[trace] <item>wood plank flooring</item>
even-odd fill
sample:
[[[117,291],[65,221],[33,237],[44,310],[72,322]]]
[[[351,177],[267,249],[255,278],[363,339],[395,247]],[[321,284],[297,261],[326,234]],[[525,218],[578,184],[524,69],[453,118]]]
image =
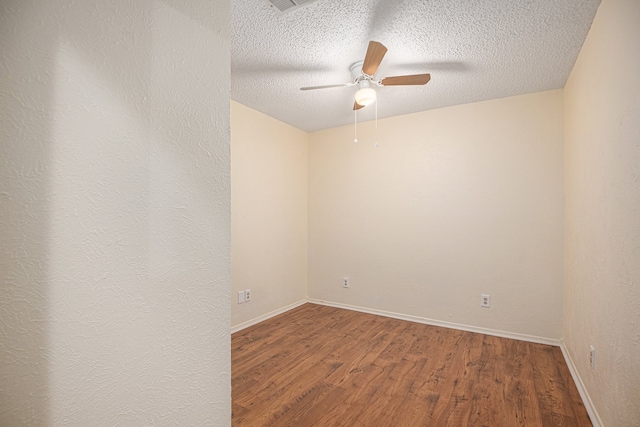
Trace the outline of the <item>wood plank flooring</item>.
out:
[[[297,308],[232,335],[232,370],[233,426],[395,426],[509,426],[592,426],[559,348],[555,347],[426,325],[313,304],[306,304]]]

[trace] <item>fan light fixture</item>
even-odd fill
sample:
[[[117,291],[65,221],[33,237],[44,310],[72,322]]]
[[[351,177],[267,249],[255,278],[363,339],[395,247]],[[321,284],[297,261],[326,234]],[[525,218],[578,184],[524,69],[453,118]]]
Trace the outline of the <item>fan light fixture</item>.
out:
[[[366,87],[359,90],[355,95],[355,99],[356,103],[362,106],[366,106],[371,104],[376,101],[376,91],[370,87]]]
[[[377,93],[370,85],[385,86],[416,85],[424,85],[430,81],[430,74],[424,74],[393,76],[380,79],[374,77],[388,49],[379,42],[370,40],[364,60],[353,63],[350,68],[352,81],[347,83],[305,87],[299,88],[303,91],[321,89],[358,86],[359,89],[355,95],[355,102],[352,109],[356,111],[370,104],[376,103]],[[299,3],[304,0],[276,0],[279,1],[289,1]]]

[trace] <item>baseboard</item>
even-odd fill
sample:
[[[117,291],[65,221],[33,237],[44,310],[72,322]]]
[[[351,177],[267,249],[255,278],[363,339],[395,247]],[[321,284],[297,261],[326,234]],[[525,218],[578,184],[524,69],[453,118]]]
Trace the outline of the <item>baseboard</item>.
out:
[[[408,321],[453,329],[461,330],[506,338],[555,346],[560,346],[560,340],[510,332],[491,329],[479,327],[432,319],[416,316],[367,308],[345,304],[332,302],[310,298],[308,302],[317,304],[346,309]]]
[[[300,306],[308,302],[308,299],[304,299],[296,302],[263,315],[259,316],[255,318],[232,327],[231,328],[231,332],[232,334],[254,325],[271,318],[288,311]]]
[[[296,302],[286,306],[237,325],[231,328],[231,333],[234,333],[286,312],[307,303],[311,303],[356,311],[419,323],[442,327],[461,330],[506,338],[561,347],[566,360],[568,355],[562,346],[560,340],[510,332],[455,323],[416,316],[362,307],[311,298],[307,298]],[[574,376],[575,369],[569,364],[569,368]]]
[[[307,303],[311,303],[361,312],[425,324],[501,337],[548,345],[559,346],[593,425],[593,427],[604,427],[601,419],[595,408],[591,399],[565,345],[564,341],[548,338],[491,329],[443,321],[410,315],[362,307],[316,299],[307,298],[242,323],[231,328],[231,333],[237,332],[271,318]]]
[[[572,377],[580,395],[592,423],[594,427],[602,427],[604,426],[600,417],[589,395],[570,355],[564,341],[562,341],[560,347],[563,355]]]

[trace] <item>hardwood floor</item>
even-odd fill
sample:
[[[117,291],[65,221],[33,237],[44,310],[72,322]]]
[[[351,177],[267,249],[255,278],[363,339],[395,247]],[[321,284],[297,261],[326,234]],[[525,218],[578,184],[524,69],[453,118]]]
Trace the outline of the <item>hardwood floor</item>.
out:
[[[233,426],[476,426],[592,426],[559,348],[550,346],[437,327],[312,304],[305,305],[234,334],[232,338],[232,368]]]

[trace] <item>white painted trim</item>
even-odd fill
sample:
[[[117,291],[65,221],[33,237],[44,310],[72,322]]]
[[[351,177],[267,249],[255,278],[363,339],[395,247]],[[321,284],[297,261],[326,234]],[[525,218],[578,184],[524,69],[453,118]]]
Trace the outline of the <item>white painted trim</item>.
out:
[[[554,346],[560,346],[560,340],[497,330],[467,325],[444,321],[386,311],[355,306],[310,298],[308,302],[317,304],[346,309],[408,321],[436,326],[495,336],[512,339]]]
[[[594,427],[605,427],[592,401],[572,359],[564,341],[561,341],[560,347],[569,370],[580,395],[584,404],[591,421]]]
[[[237,325],[231,327],[231,332],[232,334],[239,331],[281,314],[288,311],[300,306],[308,302],[308,299],[304,299],[281,308],[255,318]]]
[[[535,336],[466,325],[392,312],[315,299],[307,298],[235,326],[230,329],[232,334],[288,311],[307,303],[311,303],[361,312],[419,323],[448,328],[518,340],[555,346],[559,346],[593,425],[593,427],[605,427],[581,379],[565,345],[564,341],[560,340]]]

